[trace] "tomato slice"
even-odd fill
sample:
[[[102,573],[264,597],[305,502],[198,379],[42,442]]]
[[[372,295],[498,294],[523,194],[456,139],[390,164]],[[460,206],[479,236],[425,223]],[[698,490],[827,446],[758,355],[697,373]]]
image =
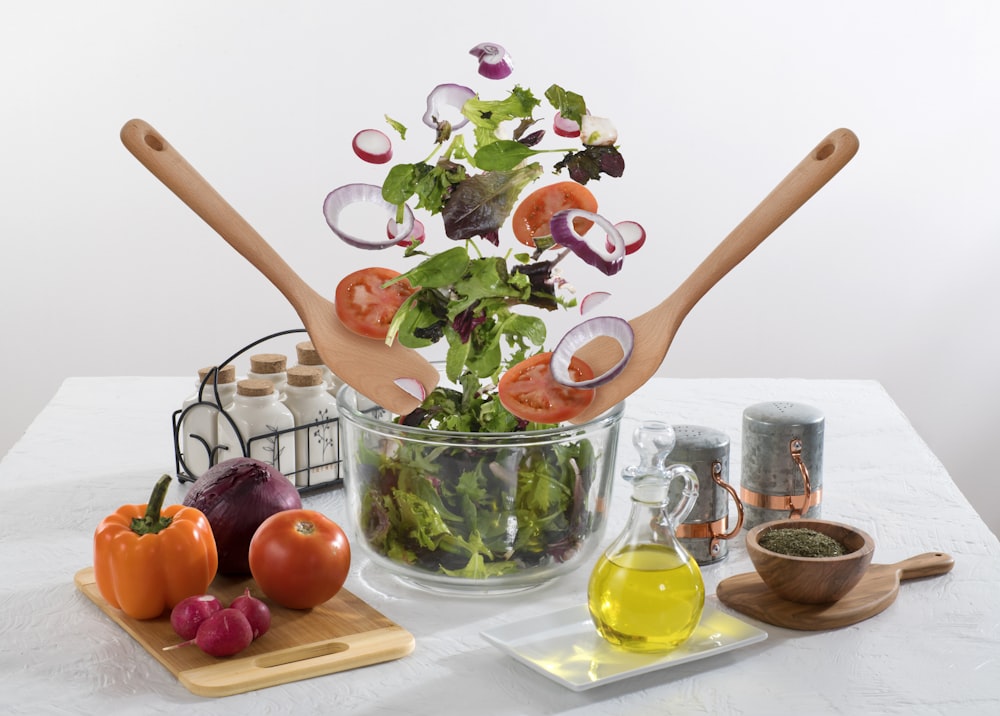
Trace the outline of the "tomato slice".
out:
[[[535,237],[550,236],[549,221],[554,214],[564,209],[579,209],[591,212],[597,212],[597,201],[593,194],[584,186],[573,181],[565,181],[543,187],[526,196],[515,209],[511,222],[511,226],[515,236],[521,243],[531,247],[535,247]],[[593,222],[579,218],[574,220],[574,227],[581,236],[589,230]]]
[[[551,351],[528,358],[513,366],[502,375],[498,385],[500,402],[514,415],[524,420],[543,423],[558,423],[576,416],[589,406],[595,396],[594,390],[568,387],[555,381],[550,372]],[[570,363],[569,371],[574,380],[590,380],[594,375],[590,366],[574,356]]]
[[[340,281],[336,289],[335,298],[335,307],[337,316],[348,329],[360,335],[371,338],[385,339],[393,317],[403,302],[416,291],[405,278],[387,287],[382,287],[385,283],[401,274],[389,268],[369,267],[353,272]]]

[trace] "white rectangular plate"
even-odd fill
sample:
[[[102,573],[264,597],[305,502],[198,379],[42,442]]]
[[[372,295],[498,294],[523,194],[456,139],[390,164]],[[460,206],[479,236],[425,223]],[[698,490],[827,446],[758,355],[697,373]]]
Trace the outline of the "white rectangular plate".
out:
[[[486,640],[534,670],[574,691],[580,691],[657,670],[671,667],[719,654],[762,641],[767,638],[767,633],[706,603],[700,623],[690,638],[672,651],[662,654],[646,654],[631,652],[612,646],[597,633],[586,606],[580,605],[480,632]]]

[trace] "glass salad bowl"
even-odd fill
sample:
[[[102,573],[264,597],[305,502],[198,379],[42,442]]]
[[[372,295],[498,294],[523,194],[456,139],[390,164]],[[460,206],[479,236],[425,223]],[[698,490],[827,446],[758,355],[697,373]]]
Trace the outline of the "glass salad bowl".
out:
[[[407,584],[440,592],[489,595],[535,588],[590,562],[600,543],[609,508],[623,403],[588,422],[530,431],[505,433],[463,433],[406,426],[392,421],[393,416],[346,385],[338,392],[342,453],[341,474],[344,479],[352,541],[374,564]]]

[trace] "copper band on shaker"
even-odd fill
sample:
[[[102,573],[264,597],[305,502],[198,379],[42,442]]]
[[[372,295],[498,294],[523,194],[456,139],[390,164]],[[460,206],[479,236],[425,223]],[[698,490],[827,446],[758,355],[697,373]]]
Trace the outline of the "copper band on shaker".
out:
[[[694,523],[684,523],[677,525],[675,533],[678,538],[694,539],[722,537],[726,531],[726,524],[729,516],[726,516],[712,522]]]
[[[804,504],[804,495],[769,495],[760,493],[741,487],[741,498],[744,505],[762,509],[782,511],[792,511],[801,514],[821,503],[822,495],[822,488],[811,490],[808,503]]]

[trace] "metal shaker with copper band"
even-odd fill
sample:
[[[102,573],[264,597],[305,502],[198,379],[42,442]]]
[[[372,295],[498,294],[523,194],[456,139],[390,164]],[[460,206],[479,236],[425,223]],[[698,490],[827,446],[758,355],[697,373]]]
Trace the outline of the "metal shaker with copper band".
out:
[[[686,464],[695,472],[699,483],[699,494],[695,505],[682,523],[677,526],[675,533],[682,544],[701,566],[723,560],[728,556],[728,540],[736,536],[741,528],[744,517],[743,507],[735,489],[728,483],[730,442],[728,436],[713,428],[694,425],[674,425],[676,443],[666,458],[665,465]],[[729,499],[735,501],[736,515],[735,522],[729,518]]]
[[[750,529],[761,523],[780,519],[821,518],[823,473],[822,468],[825,419],[820,411],[808,405],[791,402],[764,402],[747,407],[743,412],[740,496],[745,510],[745,528]]]

